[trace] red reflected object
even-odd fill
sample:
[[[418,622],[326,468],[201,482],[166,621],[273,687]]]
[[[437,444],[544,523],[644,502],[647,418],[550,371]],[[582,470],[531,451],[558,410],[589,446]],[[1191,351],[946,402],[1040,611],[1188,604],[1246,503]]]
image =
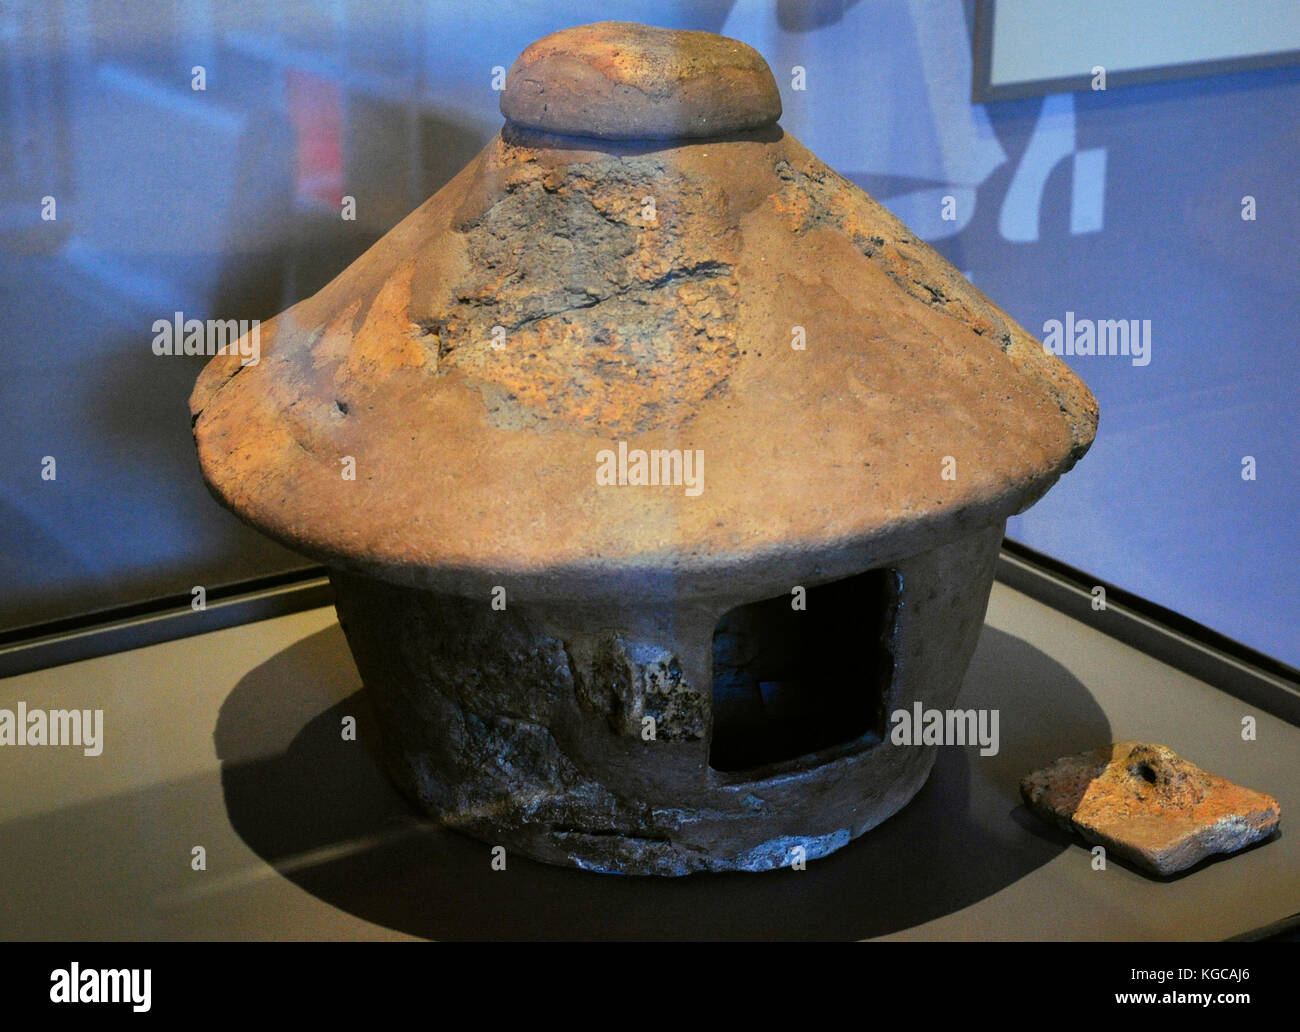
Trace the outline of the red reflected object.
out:
[[[295,197],[300,204],[318,204],[337,208],[343,197],[342,118],[340,92],[337,83],[298,69],[289,69],[286,74],[286,86],[289,112],[294,129],[296,142],[296,164]]]

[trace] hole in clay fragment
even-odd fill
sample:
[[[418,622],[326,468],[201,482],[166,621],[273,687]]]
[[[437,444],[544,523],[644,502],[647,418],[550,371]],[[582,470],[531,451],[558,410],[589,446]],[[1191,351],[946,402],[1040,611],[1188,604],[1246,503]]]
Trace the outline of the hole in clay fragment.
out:
[[[1157,780],[1157,775],[1153,768],[1147,763],[1139,763],[1130,769],[1130,774],[1136,777],[1140,777],[1147,782],[1154,784]]]
[[[805,611],[792,610],[790,594],[740,606],[723,615],[714,629],[712,686],[713,726],[708,764],[723,773],[746,771],[792,760],[836,746],[854,744],[868,746],[881,742],[885,729],[884,699],[892,678],[893,658],[889,646],[896,610],[893,571],[875,570],[807,590]]]

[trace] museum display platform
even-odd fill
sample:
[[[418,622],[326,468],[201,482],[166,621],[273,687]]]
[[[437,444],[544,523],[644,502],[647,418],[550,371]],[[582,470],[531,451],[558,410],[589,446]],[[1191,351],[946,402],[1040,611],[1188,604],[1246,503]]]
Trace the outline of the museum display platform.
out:
[[[1191,676],[999,582],[957,706],[999,711],[999,751],[986,757],[978,745],[942,747],[933,774],[911,804],[879,827],[807,869],[663,879],[608,876],[542,865],[511,853],[494,866],[492,847],[420,819],[391,786],[378,762],[375,724],[332,607],[315,608],[0,679],[0,706],[103,710],[103,749],[97,757],[72,746],[0,748],[0,783],[14,787],[0,799],[0,935],[7,939],[640,939],[1214,940],[1275,934],[1300,920],[1300,836],[1290,829],[1300,803],[1300,728]],[[1149,877],[1113,858],[1097,871],[1089,848],[1029,815],[1018,796],[1018,779],[1055,758],[1122,738],[1161,742],[1206,770],[1276,796],[1282,808],[1281,832],[1265,843],[1167,879]],[[1255,740],[1242,738],[1245,717],[1255,718]]]

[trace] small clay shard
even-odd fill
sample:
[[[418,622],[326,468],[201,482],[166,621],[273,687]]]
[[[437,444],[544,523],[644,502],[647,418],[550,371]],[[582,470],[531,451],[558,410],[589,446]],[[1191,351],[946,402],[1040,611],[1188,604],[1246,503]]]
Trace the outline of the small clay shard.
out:
[[[1186,869],[1210,855],[1235,852],[1270,835],[1280,822],[1280,806],[1272,796],[1236,785],[1196,767],[1163,745],[1127,741],[1061,759],[1023,778],[1020,792],[1029,808],[1044,818],[1093,842],[1151,872],[1165,876]]]

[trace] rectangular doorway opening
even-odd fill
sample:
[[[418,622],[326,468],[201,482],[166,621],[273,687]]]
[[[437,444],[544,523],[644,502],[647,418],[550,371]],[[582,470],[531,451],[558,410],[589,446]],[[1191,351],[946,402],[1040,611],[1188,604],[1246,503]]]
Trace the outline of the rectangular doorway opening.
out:
[[[715,627],[712,644],[713,729],[708,764],[720,772],[741,772],[781,764],[837,746],[867,746],[880,742],[885,730],[885,700],[893,675],[892,639],[897,608],[897,572],[881,568],[819,586],[736,607],[722,616]]]

